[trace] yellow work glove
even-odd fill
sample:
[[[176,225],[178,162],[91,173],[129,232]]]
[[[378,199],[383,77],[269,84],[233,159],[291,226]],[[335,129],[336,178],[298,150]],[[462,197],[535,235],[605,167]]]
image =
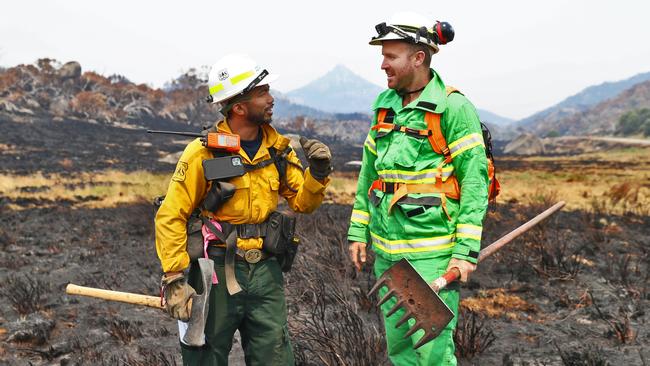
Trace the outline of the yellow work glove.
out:
[[[309,163],[311,175],[316,179],[321,181],[328,177],[332,170],[331,163],[331,154],[329,148],[323,143],[315,139],[308,139],[304,137],[300,137],[300,143],[304,151]]]
[[[196,293],[194,289],[186,282],[183,273],[169,275],[165,274],[162,278],[161,283],[164,300],[165,311],[172,317],[185,322],[189,320],[191,315],[192,298]]]

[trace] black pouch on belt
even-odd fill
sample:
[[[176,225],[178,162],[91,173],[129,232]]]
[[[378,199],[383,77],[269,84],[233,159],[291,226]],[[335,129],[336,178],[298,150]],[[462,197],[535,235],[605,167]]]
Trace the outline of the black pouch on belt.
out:
[[[297,242],[294,242],[296,218],[293,214],[277,212],[272,212],[267,220],[267,228],[266,235],[263,242],[263,249],[268,252],[276,255],[284,272],[289,271],[297,251]]]
[[[299,243],[298,237],[293,239],[290,244],[289,244],[285,253],[277,256],[277,259],[283,272],[289,272],[291,269],[296,256],[298,251]]]

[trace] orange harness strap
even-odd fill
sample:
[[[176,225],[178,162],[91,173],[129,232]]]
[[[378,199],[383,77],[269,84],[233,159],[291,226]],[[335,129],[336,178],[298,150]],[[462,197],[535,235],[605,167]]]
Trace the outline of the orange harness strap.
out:
[[[430,136],[430,130],[419,130],[407,127],[394,124],[386,123],[379,123],[370,128],[373,130],[386,129],[402,132],[413,135],[426,136]]]
[[[412,184],[406,183],[392,183],[392,188],[391,190],[395,192],[389,204],[388,213],[390,213],[393,207],[400,199],[409,194],[424,194],[437,193],[441,194],[442,207],[449,220],[451,219],[448,213],[446,205],[446,197],[458,200],[460,197],[460,192],[457,180],[455,176],[452,176],[443,182],[439,179],[434,184],[426,184],[416,183]],[[387,187],[390,183],[387,184],[380,179],[373,181],[368,192],[369,196],[373,190],[376,189],[386,193]]]
[[[445,163],[449,164],[452,161],[451,154],[444,136],[441,129],[441,119],[440,114],[429,112],[425,112],[425,121],[429,130],[432,134],[429,134],[428,138],[433,150],[437,153],[444,155],[445,159]]]
[[[386,109],[379,109],[377,121],[378,121],[378,124],[383,124],[384,121],[387,113],[389,111]],[[374,130],[374,127],[373,128]]]
[[[373,130],[386,129],[398,131],[427,137],[433,150],[437,153],[444,156],[444,163],[440,163],[434,184],[425,184],[417,183],[413,184],[405,183],[394,183],[390,190],[395,192],[389,204],[388,212],[390,213],[393,207],[400,199],[409,194],[422,194],[439,193],[441,196],[441,204],[449,221],[451,219],[446,206],[446,198],[460,199],[460,189],[455,175],[442,182],[442,165],[452,163],[451,154],[441,128],[441,115],[431,112],[425,112],[425,120],[428,130],[419,130],[384,122],[388,111],[387,109],[380,109],[378,112],[377,124],[371,128]],[[369,196],[373,190],[377,189],[383,192],[387,192],[387,184],[380,179],[373,181],[368,192]],[[459,91],[452,87],[446,87],[446,91],[447,95]]]
[[[380,109],[378,113],[377,124],[371,127],[371,130],[387,129],[420,136],[427,137],[433,150],[437,153],[443,155],[447,164],[452,162],[451,154],[444,136],[441,129],[441,119],[440,114],[429,112],[425,112],[425,119],[428,129],[424,130],[420,130],[385,122],[384,121],[388,111],[387,109]]]

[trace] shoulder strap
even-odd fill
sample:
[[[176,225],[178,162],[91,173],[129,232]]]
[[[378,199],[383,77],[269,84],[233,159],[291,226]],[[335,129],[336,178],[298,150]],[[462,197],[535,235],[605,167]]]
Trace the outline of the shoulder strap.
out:
[[[288,154],[292,151],[290,144],[285,149],[278,154],[277,150],[273,147],[268,148],[271,159],[274,163],[279,174],[280,179],[289,190],[295,193],[297,190],[293,189],[288,183],[286,171],[287,171],[287,164],[289,163],[300,168],[302,171],[302,166],[289,161],[287,158]]]
[[[453,93],[456,92],[460,94],[463,94],[458,89],[452,86],[446,86],[445,88],[447,96],[448,96]]]
[[[441,115],[433,112],[426,112],[425,117],[425,121],[429,130],[432,131],[428,138],[433,149],[436,153],[444,155],[446,163],[451,163],[452,159],[446,140],[441,128]],[[447,96],[455,92],[461,93],[460,91],[454,87],[450,86],[446,86],[445,89]]]
[[[378,110],[377,120],[377,124],[379,124],[384,123],[385,118],[388,110],[383,108]]]
[[[391,109],[384,108],[380,108],[378,111],[377,120],[377,124],[389,123],[393,123],[394,122],[395,112]]]
[[[442,132],[441,127],[441,115],[436,113],[430,112],[426,112],[425,116],[425,120],[427,127],[431,132],[428,138],[432,148],[436,153],[444,155],[446,163],[451,163],[452,159],[446,140]]]

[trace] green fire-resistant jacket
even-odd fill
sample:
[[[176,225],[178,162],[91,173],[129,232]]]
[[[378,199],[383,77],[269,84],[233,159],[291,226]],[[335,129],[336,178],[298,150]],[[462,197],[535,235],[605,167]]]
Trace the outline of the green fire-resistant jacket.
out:
[[[371,129],[364,144],[362,166],[359,176],[355,201],[347,240],[370,243],[377,255],[393,261],[405,258],[412,260],[448,256],[476,263],[480,246],[482,223],[487,207],[488,185],[487,162],[479,119],[474,106],[461,93],[453,93],[447,96],[444,83],[432,68],[432,79],[418,98],[402,108],[402,98],[392,89],[382,92],[373,105],[374,115],[373,126],[377,123],[378,109],[391,109],[395,112],[394,124],[405,126],[419,130],[426,129],[425,112],[441,113],[441,127],[453,159],[452,163],[443,165],[443,182],[452,175],[456,175],[460,188],[460,200],[447,199],[446,206],[451,219],[447,217],[441,205],[431,205],[431,197],[440,197],[439,193],[410,194],[396,204],[389,214],[388,209],[392,194],[374,190],[377,200],[369,201],[368,191],[373,181],[379,178],[386,182],[407,183],[435,183],[435,173],[445,157],[434,152],[428,139],[414,137],[398,131],[391,131],[377,138],[378,131]]]

